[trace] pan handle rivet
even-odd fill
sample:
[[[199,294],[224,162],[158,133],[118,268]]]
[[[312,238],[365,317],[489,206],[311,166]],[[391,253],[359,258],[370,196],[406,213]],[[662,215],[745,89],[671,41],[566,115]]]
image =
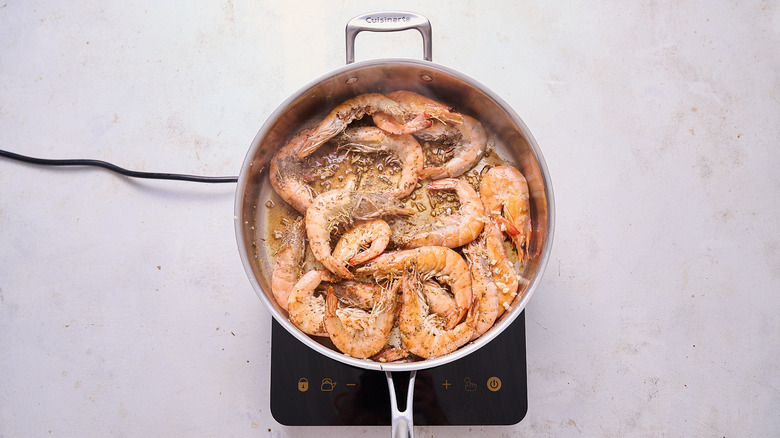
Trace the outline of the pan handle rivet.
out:
[[[356,77],[350,77],[350,78],[346,80],[346,84],[349,85],[356,83],[358,80],[358,78]]]
[[[421,79],[426,82],[430,82],[434,79],[432,77],[426,74],[424,74],[420,76]]]

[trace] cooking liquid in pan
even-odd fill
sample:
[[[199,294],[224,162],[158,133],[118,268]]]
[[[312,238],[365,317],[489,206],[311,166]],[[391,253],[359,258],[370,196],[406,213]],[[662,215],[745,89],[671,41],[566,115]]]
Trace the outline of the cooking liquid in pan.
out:
[[[304,159],[303,168],[310,186],[318,193],[334,189],[347,189],[364,192],[386,191],[397,186],[401,166],[392,154],[353,152],[338,147],[332,140]],[[272,269],[285,227],[301,215],[275,193],[270,184],[265,183],[255,207],[255,245],[256,257],[263,262],[266,278],[270,278]],[[437,217],[456,213],[459,206],[458,197],[451,191],[427,191],[423,186],[425,181],[420,180],[413,192],[402,200],[407,205],[415,208],[416,212],[407,218],[385,218],[392,230],[393,236],[405,235],[418,226],[434,224]],[[481,178],[489,168],[500,165],[519,166],[507,157],[512,157],[507,146],[499,141],[489,130],[489,126],[485,126],[488,136],[486,152],[478,163],[459,178],[468,181],[477,192]],[[446,163],[452,156],[452,148],[445,143],[420,141],[425,157],[425,167]],[[505,250],[520,277],[520,283],[515,303],[521,298],[527,285],[524,266],[520,265],[517,251],[509,238],[504,241]],[[312,269],[323,269],[307,247],[303,273]],[[350,127],[371,125],[371,117],[367,116],[352,123]],[[335,349],[327,337],[313,337],[316,341]],[[386,251],[399,249],[392,239]],[[335,245],[338,235],[334,235],[331,244],[332,249]],[[371,280],[357,275],[356,280]],[[269,177],[266,173],[263,178],[266,183]],[[310,123],[316,125],[317,118]],[[324,294],[325,288],[320,286]]]

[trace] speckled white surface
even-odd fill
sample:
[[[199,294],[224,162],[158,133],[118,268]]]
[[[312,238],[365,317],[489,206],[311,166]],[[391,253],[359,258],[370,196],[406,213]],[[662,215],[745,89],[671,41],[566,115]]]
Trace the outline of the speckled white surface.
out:
[[[141,0],[130,2],[0,2],[0,148],[50,158],[91,157],[139,170],[237,176],[250,142],[265,119],[290,93],[344,63],[343,25],[356,14],[389,8],[419,11],[433,22],[434,61],[469,75],[503,97],[525,121],[540,144],[553,179],[558,214],[551,263],[527,311],[529,410],[524,421],[513,427],[465,428],[417,427],[418,437],[479,433],[483,436],[705,436],[710,437],[773,436],[780,428],[780,130],[780,5],[776,2],[522,2],[378,1],[162,2]],[[269,318],[242,271],[233,230],[233,185],[212,186],[177,182],[131,181],[101,170],[39,168],[0,159],[0,437],[45,436],[386,436],[389,428],[291,428],[277,424],[269,413]],[[356,58],[422,56],[418,34],[360,34]]]

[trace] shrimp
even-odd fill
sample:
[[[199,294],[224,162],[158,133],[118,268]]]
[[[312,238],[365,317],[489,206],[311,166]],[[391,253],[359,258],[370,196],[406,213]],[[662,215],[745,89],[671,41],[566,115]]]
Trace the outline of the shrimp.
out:
[[[385,95],[389,98],[397,102],[409,112],[416,114],[424,114],[431,118],[446,124],[458,124],[463,123],[463,117],[447,106],[438,102],[410,91],[403,90],[399,90]],[[373,115],[373,120],[376,126],[385,131],[395,134],[409,134],[418,131],[422,126],[418,126],[409,124],[401,124],[393,117],[385,113],[380,112]]]
[[[315,295],[316,288],[324,281],[332,282],[339,280],[329,272],[324,270],[313,270],[304,274],[296,283],[289,295],[287,307],[289,319],[292,323],[305,333],[315,336],[328,336],[328,334],[323,321],[325,309],[325,299],[320,295]]]
[[[285,229],[277,255],[272,274],[271,285],[272,292],[278,304],[285,310],[287,309],[289,295],[295,284],[301,276],[305,254],[305,229],[303,217],[300,217],[292,223],[288,225]]]
[[[477,238],[482,231],[487,220],[484,207],[479,196],[469,183],[463,180],[447,178],[426,183],[427,190],[454,190],[459,197],[461,205],[457,214],[439,217],[437,225],[432,229],[423,228],[414,230],[402,236],[396,237],[397,243],[406,248],[412,248],[431,245],[454,248],[462,246]]]
[[[502,230],[507,232],[515,244],[520,260],[527,260],[531,234],[530,201],[527,181],[519,170],[510,166],[498,166],[490,169],[483,177],[480,183],[480,195],[487,212],[494,220],[502,224]]]
[[[331,252],[330,243],[331,233],[343,227],[351,225],[354,221],[370,219],[386,215],[402,215],[411,214],[414,210],[406,206],[400,201],[377,194],[356,192],[344,190],[331,190],[320,195],[314,199],[305,214],[305,224],[310,247],[315,258],[323,264],[327,269],[343,278],[350,279],[354,276],[347,268],[345,262],[334,257]]]
[[[457,305],[445,318],[447,322],[446,328],[451,329],[461,320],[471,305],[472,295],[471,277],[467,263],[457,252],[450,248],[439,246],[426,246],[418,248],[384,253],[358,268],[355,272],[362,273],[372,273],[379,276],[397,276],[403,274],[405,268],[410,264],[414,264],[422,275],[422,279],[426,280],[432,277],[449,286]]]
[[[416,186],[419,176],[424,164],[424,156],[422,148],[417,140],[410,135],[395,135],[387,133],[376,127],[361,127],[347,130],[336,139],[339,145],[353,151],[364,152],[376,152],[385,151],[394,153],[401,164],[401,171],[397,188],[385,193],[389,196],[400,199],[412,193]]]
[[[433,280],[422,281],[422,290],[431,311],[441,316],[445,316],[451,314],[457,306],[455,299],[446,289]]]
[[[298,159],[308,156],[329,140],[343,131],[352,121],[360,119],[366,115],[381,112],[386,113],[396,120],[415,127],[429,127],[431,122],[422,114],[414,116],[409,120],[409,116],[399,103],[381,94],[375,93],[368,93],[359,95],[345,101],[336,107],[315,127],[311,133],[303,142],[297,153]]]
[[[310,169],[306,168],[301,160],[297,158],[296,152],[306,138],[311,134],[312,130],[308,129],[300,132],[285,144],[276,154],[270,162],[269,171],[269,177],[271,184],[278,195],[300,213],[304,213],[306,209],[317,193],[308,183],[315,179]]]
[[[484,234],[486,255],[489,261],[491,268],[492,274],[497,290],[499,309],[498,317],[506,310],[509,310],[511,304],[517,295],[519,284],[519,280],[512,262],[508,258],[504,245],[504,236],[498,223],[494,221],[492,221],[486,225]]]
[[[463,115],[463,123],[454,125],[448,125],[441,123],[435,123],[429,128],[419,131],[414,134],[417,138],[426,141],[442,141],[452,146],[454,151],[453,157],[444,165],[423,168],[420,174],[421,179],[437,179],[449,177],[458,177],[473,167],[482,157],[486,150],[487,144],[487,134],[481,123],[474,118]]]
[[[338,300],[331,288],[326,298],[324,323],[331,340],[340,351],[355,358],[368,358],[378,353],[386,345],[387,339],[393,327],[395,316],[395,310],[398,281],[384,288],[380,297],[373,307],[370,312],[355,308],[345,308],[337,312]]]
[[[397,361],[408,357],[412,354],[408,350],[402,347],[390,347],[385,347],[372,357],[372,360],[384,363]]]
[[[355,307],[366,310],[370,309],[379,298],[383,289],[381,285],[371,282],[366,282],[350,280],[344,280],[332,284],[332,288],[333,292],[341,302],[350,307]]]
[[[390,241],[391,233],[391,228],[383,219],[372,219],[371,220],[361,221],[355,223],[354,227],[342,234],[331,255],[338,260],[345,262],[351,265],[361,264],[382,253]],[[370,244],[367,248],[361,251],[368,244]]]
[[[463,251],[469,265],[472,278],[472,289],[477,305],[476,311],[478,315],[472,340],[477,338],[483,334],[493,326],[499,314],[499,302],[496,283],[494,282],[487,255],[487,246],[483,238],[479,238],[468,245]]]
[[[421,284],[417,279],[417,274],[413,271],[417,268],[412,264],[405,269],[401,280],[402,284],[402,304],[398,319],[398,325],[404,347],[414,354],[427,359],[441,356],[451,353],[468,342],[473,335],[477,316],[476,305],[469,305],[469,310],[465,320],[451,328],[447,328],[448,320],[437,315],[429,313],[429,309],[422,295]]]

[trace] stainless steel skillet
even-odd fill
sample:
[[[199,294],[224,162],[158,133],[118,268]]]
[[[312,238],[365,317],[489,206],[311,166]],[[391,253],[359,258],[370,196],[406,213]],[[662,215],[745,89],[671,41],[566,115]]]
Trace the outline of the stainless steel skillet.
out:
[[[354,367],[386,372],[393,410],[392,436],[413,436],[412,405],[415,372],[452,362],[470,354],[494,339],[523,311],[537,287],[550,255],[554,223],[554,206],[551,182],[540,148],[521,118],[499,97],[474,80],[456,71],[432,62],[431,26],[427,18],[414,13],[397,11],[382,11],[354,17],[347,25],[347,64],[316,79],[283,102],[262,126],[249,148],[239,176],[235,200],[236,232],[239,252],[250,281],[256,293],[278,323],[305,345],[332,359]],[[302,129],[313,126],[331,109],[345,100],[363,93],[386,93],[400,89],[409,90],[442,101],[479,120],[491,136],[489,145],[495,153],[521,170],[528,182],[531,199],[532,224],[534,231],[530,251],[537,254],[525,267],[523,275],[529,282],[525,290],[489,331],[476,340],[447,355],[433,359],[407,363],[382,363],[345,356],[326,341],[308,336],[296,328],[287,318],[286,312],[277,305],[270,288],[273,254],[271,248],[258,239],[268,231],[267,200],[271,198],[273,190],[268,179],[268,163],[275,153],[287,140]],[[425,61],[402,59],[383,59],[354,63],[354,39],[360,31],[400,31],[414,28],[422,34]],[[392,372],[411,371],[405,412],[398,411]]]

